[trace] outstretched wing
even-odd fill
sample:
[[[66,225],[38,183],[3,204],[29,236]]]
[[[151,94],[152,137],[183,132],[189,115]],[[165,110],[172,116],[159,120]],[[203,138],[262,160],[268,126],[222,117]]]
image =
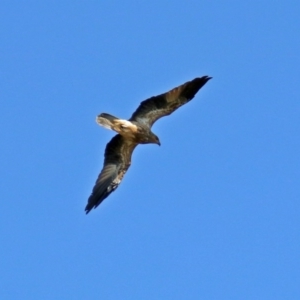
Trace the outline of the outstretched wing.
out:
[[[117,134],[112,139],[107,145],[105,151],[105,157],[103,169],[99,175],[92,192],[88,200],[88,203],[85,209],[86,213],[89,213],[91,209],[95,208],[118,187],[124,175],[130,166],[132,153],[137,144]]]
[[[204,76],[200,78],[196,78],[191,81],[185,83],[173,89],[166,93],[156,96],[150,98],[142,102],[135,112],[134,112],[129,121],[135,121],[143,124],[149,127],[153,125],[155,121],[162,117],[170,114],[178,108],[186,103],[192,99],[199,90],[199,89],[205,85],[207,81],[212,78],[208,76]]]

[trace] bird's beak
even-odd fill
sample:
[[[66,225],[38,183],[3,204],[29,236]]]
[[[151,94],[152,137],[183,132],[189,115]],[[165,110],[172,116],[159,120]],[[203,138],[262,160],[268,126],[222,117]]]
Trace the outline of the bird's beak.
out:
[[[161,145],[160,141],[159,140],[157,143],[160,147]]]

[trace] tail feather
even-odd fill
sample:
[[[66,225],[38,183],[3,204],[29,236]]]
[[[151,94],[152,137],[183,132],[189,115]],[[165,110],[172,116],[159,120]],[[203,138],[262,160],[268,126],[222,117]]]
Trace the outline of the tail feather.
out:
[[[114,123],[114,121],[118,120],[119,118],[116,117],[106,113],[102,113],[96,117],[96,121],[99,125],[104,127],[108,129],[115,130],[113,129]]]

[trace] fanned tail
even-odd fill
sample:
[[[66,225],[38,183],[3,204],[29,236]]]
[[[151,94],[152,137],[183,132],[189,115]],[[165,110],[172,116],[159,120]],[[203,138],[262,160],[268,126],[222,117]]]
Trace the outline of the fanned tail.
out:
[[[115,130],[112,128],[114,127],[114,123],[117,119],[118,120],[120,119],[116,117],[106,113],[102,113],[96,117],[96,121],[99,125],[111,130]]]

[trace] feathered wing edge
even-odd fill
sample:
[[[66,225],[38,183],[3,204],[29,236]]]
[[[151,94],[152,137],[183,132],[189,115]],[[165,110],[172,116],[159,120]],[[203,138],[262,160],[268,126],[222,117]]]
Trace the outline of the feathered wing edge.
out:
[[[162,117],[170,114],[178,108],[194,98],[195,94],[213,77],[204,76],[200,78],[196,78],[181,85],[163,94],[144,100],[133,114],[129,120],[139,122],[151,127],[155,121]]]
[[[131,158],[132,153],[137,144],[134,143],[123,138],[121,135],[118,134],[112,138],[112,139],[107,145],[105,151],[105,156],[104,165],[96,181],[95,185],[89,198],[88,203],[85,208],[86,213],[89,213],[91,209],[95,208],[117,188],[121,182],[124,175],[130,166]]]

